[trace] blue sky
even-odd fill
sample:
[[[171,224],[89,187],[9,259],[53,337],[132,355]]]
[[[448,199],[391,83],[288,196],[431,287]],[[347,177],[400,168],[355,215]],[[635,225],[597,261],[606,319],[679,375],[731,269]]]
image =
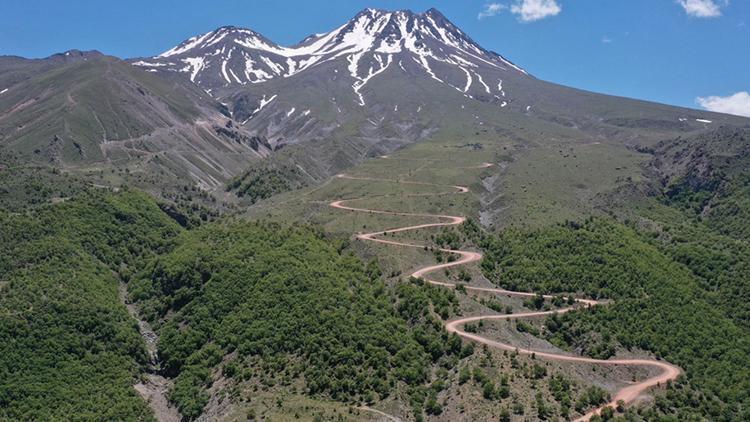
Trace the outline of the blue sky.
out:
[[[251,28],[282,44],[293,44],[309,34],[333,29],[365,7],[422,11],[434,6],[482,45],[507,57],[542,79],[594,91],[698,108],[697,97],[718,96],[704,99],[703,104],[712,107],[750,107],[750,96],[744,97],[750,89],[750,0],[497,0],[489,1],[460,0],[404,1],[380,0],[271,1],[267,0],[163,0],[115,2],[88,0],[32,0],[22,1],[0,0],[0,54],[42,57],[72,48],[97,50],[121,57],[147,56],[166,50],[190,36],[229,24]],[[730,99],[732,94],[740,94],[736,101]]]

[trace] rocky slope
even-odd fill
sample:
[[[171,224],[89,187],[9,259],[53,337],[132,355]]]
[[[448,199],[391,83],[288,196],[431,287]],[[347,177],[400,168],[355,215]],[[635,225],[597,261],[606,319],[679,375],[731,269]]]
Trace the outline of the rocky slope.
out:
[[[162,79],[118,59],[95,52],[70,52],[40,60],[30,60],[12,57],[0,58],[0,81],[3,87],[0,97],[0,144],[18,152],[35,161],[65,167],[97,166],[102,164],[123,165],[134,171],[152,170],[171,173],[176,177],[186,177],[206,188],[219,186],[230,176],[245,167],[251,159],[268,155],[268,147],[254,140],[244,131],[234,126],[224,107],[195,86]]]

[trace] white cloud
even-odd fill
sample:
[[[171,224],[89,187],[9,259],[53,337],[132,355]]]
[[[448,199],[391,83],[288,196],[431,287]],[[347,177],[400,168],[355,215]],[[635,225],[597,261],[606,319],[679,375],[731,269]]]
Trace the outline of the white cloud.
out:
[[[483,18],[495,16],[503,10],[508,7],[504,5],[499,3],[490,3],[485,5],[484,9],[478,14],[478,19],[483,19]]]
[[[609,44],[613,42],[614,41],[610,38],[606,36],[604,36],[601,40],[602,43],[605,44]]]
[[[517,15],[519,20],[523,22],[530,22],[540,20],[550,16],[554,16],[560,13],[562,9],[556,0],[516,0],[514,4],[511,7],[511,12]]]
[[[750,117],[750,94],[746,91],[742,91],[726,97],[715,96],[703,97],[697,97],[696,102],[702,107],[710,111],[718,112],[742,116]]]
[[[728,5],[729,0],[677,0],[677,3],[682,6],[686,13],[690,16],[704,18],[717,17],[722,15],[721,7]]]

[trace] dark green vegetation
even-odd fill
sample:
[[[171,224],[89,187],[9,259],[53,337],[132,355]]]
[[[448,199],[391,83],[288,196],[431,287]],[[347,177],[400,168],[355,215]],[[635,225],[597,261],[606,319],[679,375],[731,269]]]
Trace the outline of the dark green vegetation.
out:
[[[459,338],[447,335],[430,309],[432,305],[447,317],[456,299],[451,292],[413,283],[401,284],[394,292],[384,286],[377,268],[365,265],[345,250],[346,245],[305,227],[287,227],[274,224],[237,222],[209,225],[180,236],[173,251],[152,261],[131,283],[130,291],[133,298],[141,301],[146,314],[155,322],[167,318],[158,330],[161,336],[159,347],[166,373],[177,378],[171,396],[186,417],[196,417],[209,399],[204,389],[212,383],[211,373],[226,353],[237,351],[237,357],[223,366],[224,375],[267,384],[287,384],[300,377],[304,378],[306,391],[314,395],[323,394],[342,401],[369,401],[390,396],[398,384],[407,388],[418,414],[429,395],[423,390],[431,378],[431,366],[438,361],[451,366],[463,352]]]
[[[573,292],[596,298],[614,299],[611,305],[547,318],[543,336],[560,347],[579,349],[590,356],[607,359],[619,348],[647,350],[686,369],[686,376],[664,395],[658,396],[655,407],[642,411],[643,416],[676,415],[679,420],[702,418],[713,420],[747,420],[750,401],[750,371],[747,367],[750,357],[749,281],[750,247],[743,233],[749,223],[743,206],[749,199],[745,174],[730,171],[746,154],[739,153],[717,165],[717,157],[704,151],[714,144],[695,143],[677,157],[695,153],[711,165],[700,165],[700,159],[680,170],[672,162],[673,180],[666,182],[663,192],[641,199],[647,206],[628,210],[631,218],[648,219],[649,225],[622,224],[610,219],[594,218],[580,223],[571,222],[534,230],[509,229],[496,236],[482,235],[472,222],[463,227],[487,251],[481,267],[488,278],[507,288],[548,293]],[[655,165],[663,165],[668,155],[657,151]],[[726,136],[715,138],[725,142]]]
[[[80,179],[61,173],[58,169],[28,163],[18,158],[16,154],[6,151],[0,147],[0,210],[11,211],[20,211],[27,208],[50,203],[52,201],[61,201],[85,190],[88,185]]]
[[[750,239],[750,207],[750,176],[747,171],[750,164],[750,130],[727,127],[723,127],[696,137],[660,143],[652,152],[655,156],[651,169],[665,182],[663,202],[673,207],[683,210],[687,216],[704,222],[707,227],[720,234],[742,240]]]
[[[145,349],[134,322],[118,298],[118,278],[125,277],[145,259],[167,247],[171,238],[178,232],[178,226],[164,214],[147,195],[135,192],[125,192],[116,195],[103,191],[92,191],[60,204],[41,206],[24,213],[0,212],[0,370],[0,418],[15,420],[108,419],[112,420],[151,419],[150,411],[132,387],[143,364],[147,361]],[[34,203],[38,197],[36,193],[28,196]],[[43,185],[40,193],[49,188]]]
[[[50,171],[50,180],[29,178],[26,172],[7,173],[8,187],[0,197],[15,211],[0,211],[2,250],[0,254],[1,326],[2,419],[63,419],[73,414],[82,419],[151,419],[150,412],[133,388],[149,359],[134,322],[118,297],[118,283],[130,281],[130,295],[141,302],[143,312],[161,328],[160,354],[165,375],[177,377],[169,396],[189,419],[200,415],[209,397],[205,388],[215,380],[214,368],[235,381],[287,386],[302,379],[305,393],[345,401],[373,402],[401,391],[418,415],[440,413],[436,387],[447,380],[447,372],[434,373],[435,366],[452,367],[473,350],[442,330],[441,318],[447,318],[457,311],[457,300],[451,291],[424,285],[419,279],[401,284],[395,289],[385,286],[375,265],[367,266],[347,251],[348,243],[330,238],[311,228],[258,223],[207,223],[197,227],[174,206],[156,203],[149,195],[126,189],[119,193],[87,186],[78,179]],[[71,197],[58,203],[48,203],[62,192]]]
[[[249,169],[239,176],[230,181],[227,186],[227,191],[233,191],[239,198],[247,198],[252,205],[259,200],[266,199],[276,194],[300,188],[304,186],[304,178],[299,168],[289,165],[272,166],[264,162]]]
[[[288,75],[261,83],[226,84],[216,65],[203,67],[220,79],[196,86],[194,72],[153,72],[95,52],[72,52],[38,60],[0,56],[0,145],[18,155],[0,158],[0,341],[0,419],[149,419],[150,413],[131,387],[148,363],[144,345],[117,294],[118,283],[129,283],[129,293],[160,335],[161,369],[176,382],[169,396],[189,419],[200,415],[212,398],[228,397],[250,416],[273,419],[258,403],[256,391],[279,404],[289,394],[320,404],[381,406],[402,416],[405,403],[417,419],[429,416],[458,417],[454,408],[475,404],[483,418],[564,418],[605,401],[605,391],[577,385],[556,373],[552,363],[488,352],[483,357],[442,330],[442,321],[470,309],[512,313],[514,308],[545,309],[563,305],[562,295],[549,302],[540,296],[513,305],[499,297],[466,304],[471,298],[397,277],[433,260],[451,261],[455,255],[349,243],[331,236],[391,227],[417,218],[347,213],[327,207],[332,199],[358,198],[362,207],[478,217],[485,228],[513,227],[496,239],[467,224],[473,240],[488,251],[483,269],[488,277],[511,288],[558,293],[571,292],[613,300],[613,306],[551,318],[543,326],[518,320],[515,330],[544,337],[559,346],[605,359],[623,348],[645,349],[684,367],[688,375],[641,414],[647,418],[747,419],[750,312],[750,187],[747,131],[719,125],[747,126],[749,120],[572,90],[491,64],[500,58],[489,52],[471,72],[485,77],[466,81],[464,71],[443,62],[428,73],[407,50],[394,54],[389,70],[375,54],[356,55],[360,71],[383,69],[360,93],[352,91],[351,58],[335,57],[295,73],[286,57],[271,57]],[[470,186],[470,194],[426,196],[442,188],[328,178],[343,171],[362,176]],[[456,248],[465,242],[453,232],[443,235],[426,231],[394,235]],[[228,210],[283,220],[284,224],[212,221]],[[632,189],[624,211],[596,201],[622,187]],[[440,275],[469,285],[479,277],[467,266]],[[394,285],[386,284],[375,265],[364,265],[351,252],[376,257]],[[232,36],[193,56],[213,60],[219,44],[241,48]],[[452,47],[424,32],[425,48],[450,54]],[[163,203],[127,188],[116,194],[107,187],[141,187],[158,196]],[[475,400],[454,394],[473,377]],[[317,222],[325,229],[287,225],[299,220]],[[182,61],[164,57],[151,59],[184,68]],[[429,11],[450,30],[455,28],[437,11]],[[623,216],[620,223],[604,218],[606,212]],[[489,374],[468,373],[477,365]],[[386,153],[391,159],[367,160]],[[453,88],[470,82],[463,93]],[[476,168],[487,160],[494,167]]]

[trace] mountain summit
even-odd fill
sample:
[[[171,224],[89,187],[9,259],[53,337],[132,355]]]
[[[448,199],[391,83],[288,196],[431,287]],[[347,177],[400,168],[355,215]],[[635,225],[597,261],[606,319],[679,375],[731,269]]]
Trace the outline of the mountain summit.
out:
[[[434,8],[419,14],[407,10],[393,11],[364,9],[345,24],[329,32],[311,36],[294,46],[284,48],[252,30],[228,26],[190,38],[179,45],[155,57],[136,61],[135,64],[156,72],[179,72],[189,76],[190,80],[209,91],[226,91],[226,88],[266,82],[275,78],[287,78],[329,62],[342,60],[353,80],[353,89],[361,106],[365,101],[360,90],[371,78],[391,66],[397,66],[406,72],[408,68],[415,67],[434,80],[468,93],[474,84],[479,91],[500,94],[497,81],[485,81],[480,70],[487,68],[524,74],[523,70],[501,56],[484,49]]]

